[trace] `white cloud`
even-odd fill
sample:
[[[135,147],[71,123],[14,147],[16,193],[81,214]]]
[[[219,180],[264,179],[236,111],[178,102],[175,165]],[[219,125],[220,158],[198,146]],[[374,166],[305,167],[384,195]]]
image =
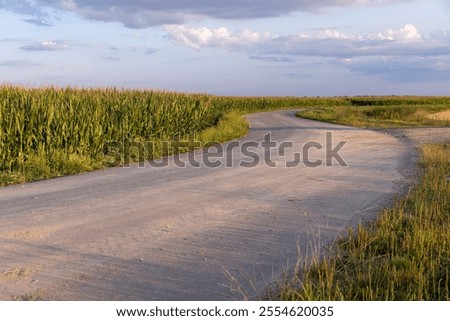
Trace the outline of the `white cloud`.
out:
[[[391,29],[381,32],[365,34],[366,35],[350,35],[342,33],[336,30],[329,29],[321,30],[316,36],[317,38],[322,39],[345,39],[362,41],[377,40],[385,40],[401,42],[417,42],[422,40],[423,38],[415,26],[411,24],[405,24],[404,26],[398,29]]]
[[[344,34],[338,31],[329,29],[326,29],[322,31],[317,35],[317,38],[322,39],[350,39],[353,37]]]
[[[271,54],[289,55],[322,56],[333,57],[388,54],[404,54],[419,53],[430,49],[431,42],[424,39],[415,26],[407,24],[397,29],[390,29],[385,31],[360,35],[346,34],[336,30],[328,29],[321,30],[313,34],[296,33],[298,34],[276,36],[269,33],[259,33],[246,29],[240,32],[235,32],[223,27],[215,29],[204,28],[190,28],[186,26],[173,25],[165,27],[171,38],[186,46],[196,49],[207,47],[213,47],[231,50],[241,49],[247,51]]]
[[[226,49],[236,49],[249,47],[261,42],[270,38],[270,34],[263,34],[246,29],[238,33],[233,32],[223,27],[215,29],[201,28],[189,28],[185,26],[172,25],[165,27],[173,39],[181,43],[186,46],[196,49],[200,49],[204,47],[216,47]]]
[[[48,40],[42,42],[36,43],[32,43],[23,46],[19,48],[26,51],[56,51],[65,50],[69,49],[69,45],[65,42],[60,40],[52,41]]]
[[[265,60],[274,63],[298,64],[302,60],[313,58],[323,59],[329,63],[341,66],[355,72],[379,76],[390,80],[415,81],[422,79],[450,79],[450,54],[450,35],[440,35],[434,38],[427,38],[421,35],[417,28],[411,24],[407,24],[399,28],[364,34],[348,34],[332,29],[324,29],[311,34],[302,33],[277,36],[269,34],[263,34],[246,30],[239,32],[234,32],[224,28],[213,29],[203,28],[189,28],[185,26],[172,26],[167,29],[172,39],[184,45],[198,50],[207,47],[220,48],[226,50],[240,50],[246,53],[253,59]]]
[[[422,35],[420,34],[415,26],[410,24],[405,24],[402,28],[395,30],[388,30],[387,32],[378,34],[380,38],[381,39],[385,39],[395,41],[409,42],[418,41],[422,40]]]

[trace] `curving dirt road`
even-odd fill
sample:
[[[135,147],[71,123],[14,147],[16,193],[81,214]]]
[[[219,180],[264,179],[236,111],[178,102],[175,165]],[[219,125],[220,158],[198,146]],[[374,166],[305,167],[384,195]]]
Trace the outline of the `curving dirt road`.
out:
[[[179,159],[170,158],[168,166],[160,168],[147,164],[144,169],[135,165],[129,168],[114,168],[96,172],[0,189],[0,299],[89,300],[239,300],[253,296],[295,262],[299,254],[305,255],[333,239],[349,224],[371,217],[407,184],[411,175],[402,169],[414,169],[415,152],[408,143],[378,132],[299,119],[294,116],[294,110],[248,115],[252,130],[245,139],[209,149],[209,155],[202,151],[184,155]],[[177,164],[190,159],[192,163],[181,169]],[[296,163],[294,153],[298,153],[301,161]],[[230,151],[221,156],[220,149]],[[193,160],[201,160],[199,167]]]

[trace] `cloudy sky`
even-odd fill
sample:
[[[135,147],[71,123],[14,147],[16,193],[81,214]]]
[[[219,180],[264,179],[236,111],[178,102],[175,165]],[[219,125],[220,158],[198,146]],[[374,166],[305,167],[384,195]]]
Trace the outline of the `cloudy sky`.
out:
[[[315,96],[391,94],[450,95],[450,0],[253,0],[228,1],[198,0],[0,0],[0,82],[33,86],[49,85],[66,86],[108,86],[156,89],[231,95],[278,95]]]

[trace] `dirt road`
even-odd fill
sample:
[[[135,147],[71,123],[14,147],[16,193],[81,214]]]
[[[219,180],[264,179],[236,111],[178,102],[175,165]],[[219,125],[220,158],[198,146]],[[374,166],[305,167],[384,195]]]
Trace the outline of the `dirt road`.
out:
[[[336,237],[346,226],[373,215],[408,183],[409,174],[404,169],[414,170],[415,153],[408,143],[382,133],[298,119],[293,110],[248,115],[252,130],[246,138],[205,152],[183,155],[181,159],[169,158],[169,166],[158,168],[147,163],[145,167],[115,168],[95,172],[0,189],[0,299],[89,300],[240,300],[254,295],[296,261],[299,251],[305,255]],[[192,163],[181,169],[176,165],[190,159]]]

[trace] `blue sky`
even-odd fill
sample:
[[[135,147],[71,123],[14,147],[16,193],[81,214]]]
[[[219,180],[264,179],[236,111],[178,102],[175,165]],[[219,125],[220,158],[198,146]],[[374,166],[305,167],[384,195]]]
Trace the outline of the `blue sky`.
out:
[[[0,82],[32,86],[53,85],[60,86],[144,88],[229,95],[264,95],[323,96],[348,95],[450,95],[450,0],[288,0],[284,1],[260,0],[222,1],[200,0],[32,0],[28,1],[0,0]]]

